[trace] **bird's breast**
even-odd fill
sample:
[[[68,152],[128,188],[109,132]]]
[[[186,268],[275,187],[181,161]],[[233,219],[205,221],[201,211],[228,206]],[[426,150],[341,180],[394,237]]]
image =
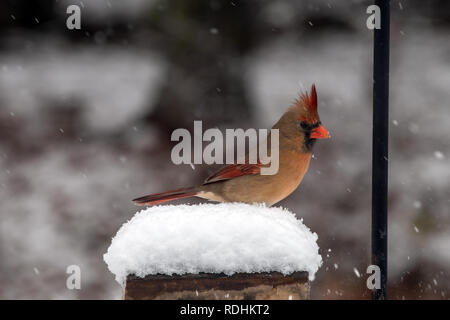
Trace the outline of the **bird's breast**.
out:
[[[298,187],[307,171],[309,167],[311,157],[311,153],[302,153],[295,151],[291,151],[286,155],[280,154],[280,166],[278,174],[274,176],[275,184],[280,187],[280,197],[279,201],[283,199],[293,192]]]

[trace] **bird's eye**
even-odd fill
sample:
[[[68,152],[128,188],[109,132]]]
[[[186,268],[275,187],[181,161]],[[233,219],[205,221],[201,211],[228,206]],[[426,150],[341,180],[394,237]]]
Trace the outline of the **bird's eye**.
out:
[[[300,123],[300,127],[305,130],[308,130],[309,129],[309,125],[306,123],[302,121]]]

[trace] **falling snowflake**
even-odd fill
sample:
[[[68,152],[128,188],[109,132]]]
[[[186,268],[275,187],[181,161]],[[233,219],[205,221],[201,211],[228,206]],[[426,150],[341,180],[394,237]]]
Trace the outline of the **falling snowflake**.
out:
[[[438,150],[434,152],[434,156],[436,159],[441,160],[444,158],[444,154],[440,151],[438,151]]]

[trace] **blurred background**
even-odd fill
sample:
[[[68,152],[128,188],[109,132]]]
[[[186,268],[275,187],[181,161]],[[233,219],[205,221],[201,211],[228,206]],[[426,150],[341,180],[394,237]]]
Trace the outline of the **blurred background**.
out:
[[[193,120],[203,120],[203,128],[270,128],[300,92],[315,83],[318,91],[320,117],[333,138],[316,144],[310,169],[299,189],[279,204],[297,213],[318,237],[324,263],[312,285],[312,299],[369,299],[371,293],[366,287],[366,269],[370,262],[372,89],[372,31],[366,27],[368,1],[309,0],[305,1],[234,0],[230,1],[140,0],[52,0],[24,1],[0,2],[0,299],[121,299],[122,290],[106,267],[102,257],[119,227],[139,209],[129,201],[136,196],[199,183],[218,167],[175,165],[170,161],[170,134],[176,128],[193,129]],[[450,103],[450,2],[442,0],[426,1],[392,1],[391,44],[389,240],[389,291],[391,299],[448,299],[450,283]],[[67,290],[66,285],[66,267],[73,264],[81,266],[82,290]],[[66,26],[67,6],[77,4],[81,10],[81,30],[69,30]]]

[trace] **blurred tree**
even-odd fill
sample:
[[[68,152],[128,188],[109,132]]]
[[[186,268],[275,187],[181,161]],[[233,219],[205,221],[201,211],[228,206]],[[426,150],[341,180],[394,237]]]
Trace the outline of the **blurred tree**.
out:
[[[192,120],[202,119],[206,126],[215,126],[251,117],[253,110],[247,95],[244,78],[243,57],[253,47],[252,38],[256,22],[256,16],[252,8],[253,1],[246,1],[238,4],[231,2],[170,0],[157,2],[151,10],[149,20],[151,27],[160,37],[159,45],[165,57],[169,62],[167,78],[160,93],[156,108],[149,112],[147,119],[171,129],[182,127],[192,128]]]
[[[2,25],[9,25],[29,27],[36,27],[37,24],[53,19],[54,13],[55,0],[49,0],[31,1],[23,0],[7,0],[0,3],[0,21]]]

